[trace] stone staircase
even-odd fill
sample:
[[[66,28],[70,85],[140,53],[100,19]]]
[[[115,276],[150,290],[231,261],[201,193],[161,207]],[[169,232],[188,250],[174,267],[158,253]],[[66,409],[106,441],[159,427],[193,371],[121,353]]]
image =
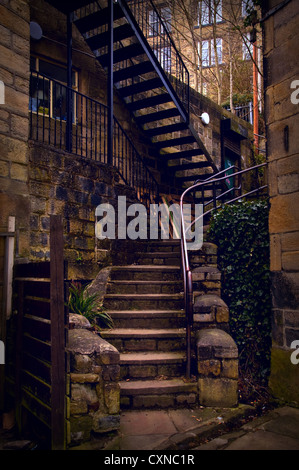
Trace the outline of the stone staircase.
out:
[[[120,383],[122,408],[131,408],[177,407],[181,405],[194,404],[197,399],[197,383],[190,380],[185,380],[185,362],[186,364],[183,294],[180,266],[180,240],[161,240],[144,243],[144,251],[136,254],[137,264],[126,266],[116,266],[112,267],[106,294],[104,300],[105,307],[114,320],[115,329],[103,331],[102,336],[120,351],[121,379]]]

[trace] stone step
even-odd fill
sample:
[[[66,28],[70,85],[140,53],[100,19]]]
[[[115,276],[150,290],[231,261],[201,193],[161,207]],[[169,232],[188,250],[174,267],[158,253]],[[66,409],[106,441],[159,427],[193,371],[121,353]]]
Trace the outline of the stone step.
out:
[[[173,265],[180,266],[181,262],[180,253],[176,252],[164,252],[160,251],[162,252],[142,252],[136,253],[137,259],[138,264],[149,265],[151,264],[156,265]]]
[[[153,281],[124,280],[114,280],[108,282],[107,289],[107,294],[115,293],[119,294],[123,293],[132,294],[168,294],[172,293],[175,294],[183,292],[183,286],[181,281],[159,281],[161,280]]]
[[[157,329],[151,328],[152,329],[138,328],[114,328],[110,330],[102,330],[101,333],[102,337],[117,348],[120,353],[124,352],[159,351],[180,351],[184,350],[186,333],[184,328]]]
[[[131,353],[120,354],[120,363],[121,369],[120,376],[121,380],[132,379],[155,379],[158,377],[178,377],[184,374],[185,368],[186,356],[184,352],[135,352]]]
[[[131,328],[142,328],[151,329],[164,328],[168,329],[173,328],[183,328],[185,325],[185,312],[182,310],[135,310],[137,311],[129,310],[109,310],[108,313],[112,317],[116,328],[126,328],[129,324]]]
[[[181,378],[175,378],[167,380],[152,380],[120,381],[121,405],[122,408],[138,409],[145,408],[170,408],[197,404],[197,382],[187,381]]]
[[[126,266],[116,266],[112,267],[110,276],[112,280],[153,280],[165,281],[170,280],[181,280],[181,275],[180,266],[176,266],[174,265],[170,266],[152,265],[128,265]]]
[[[178,294],[106,294],[104,300],[103,304],[106,309],[110,309],[114,310],[121,309],[119,310],[130,309],[140,309],[144,310],[149,309],[181,309],[185,306],[183,301],[184,297],[182,293]]]
[[[170,252],[168,253],[174,252],[179,254],[177,255],[180,255],[180,251],[181,241],[178,239],[170,239],[168,240],[152,240],[146,243],[145,246],[145,251],[150,252]]]

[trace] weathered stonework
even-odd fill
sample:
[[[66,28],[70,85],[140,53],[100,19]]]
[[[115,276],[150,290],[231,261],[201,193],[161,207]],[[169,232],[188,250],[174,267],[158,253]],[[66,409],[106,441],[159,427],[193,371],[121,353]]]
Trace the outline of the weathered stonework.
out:
[[[201,295],[195,298],[193,310],[194,314],[194,328],[199,329],[202,327],[222,328],[220,329],[228,330],[229,314],[229,309],[225,302],[217,295],[213,294],[208,294],[204,295]]]
[[[265,121],[266,125],[269,188],[270,202],[269,227],[270,237],[270,264],[272,284],[272,326],[272,336],[273,342],[270,384],[274,395],[299,403],[298,384],[298,365],[292,364],[290,359],[292,342],[299,339],[299,257],[299,192],[298,117],[298,104],[292,100],[292,93],[297,93],[293,85],[298,78],[298,63],[295,52],[295,46],[298,42],[298,25],[299,3],[293,0],[268,16],[263,24],[264,48]],[[279,2],[273,0],[264,9],[264,15]],[[282,380],[282,373],[286,380]]]
[[[30,18],[28,0],[17,0],[0,4],[0,79],[4,85],[4,104],[0,104],[0,226],[3,232],[7,230],[8,216],[16,216],[16,229],[19,233],[17,251],[20,256],[28,256],[29,248],[29,239],[25,236],[29,226],[29,197],[27,184],[28,180],[28,148],[27,144],[29,128],[28,106],[29,102],[29,67],[30,45],[29,24]]]
[[[198,368],[198,382],[199,404],[206,406],[214,406],[229,407],[236,406],[238,401],[238,350],[236,344],[229,334],[221,330],[216,328],[212,329],[202,329],[197,332],[196,348]]]
[[[112,345],[108,343],[98,335],[79,326],[79,322],[76,322],[77,326],[70,329],[68,350],[70,354],[70,366],[71,370],[70,377],[71,390],[70,405],[70,432],[69,441],[71,445],[77,444],[90,439],[93,433],[101,434],[118,430],[120,422],[120,392],[118,380],[120,376],[119,357],[119,353]],[[77,319],[73,318],[73,324]]]

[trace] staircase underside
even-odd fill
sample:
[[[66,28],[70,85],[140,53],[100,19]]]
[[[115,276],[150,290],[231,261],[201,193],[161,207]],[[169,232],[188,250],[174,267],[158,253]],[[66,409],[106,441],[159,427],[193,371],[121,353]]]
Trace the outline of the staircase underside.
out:
[[[217,168],[203,143],[191,125],[185,106],[177,94],[172,84],[174,78],[162,68],[150,43],[146,38],[125,2],[120,1],[114,4],[113,44],[113,82],[119,94],[132,114],[139,127],[154,144],[156,158],[161,161],[166,179],[175,186],[183,188],[188,186],[202,175],[210,175],[217,172]],[[75,0],[69,7],[74,14],[74,23],[83,36],[99,63],[107,70],[109,62],[108,48],[109,38],[108,24],[109,18],[109,11],[106,2],[101,2],[102,8],[94,8],[94,2]],[[48,0],[51,4],[65,13],[69,12],[68,5],[63,5],[56,0]]]

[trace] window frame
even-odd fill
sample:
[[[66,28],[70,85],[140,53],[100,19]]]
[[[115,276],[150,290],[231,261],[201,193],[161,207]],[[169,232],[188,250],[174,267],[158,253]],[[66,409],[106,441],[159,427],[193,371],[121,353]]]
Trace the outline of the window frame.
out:
[[[215,66],[216,64],[213,44],[214,40],[215,39],[211,38],[209,39],[203,39],[202,41],[198,41],[198,48],[199,56],[201,60],[201,64],[202,68],[210,68]],[[223,42],[222,38],[218,37],[217,39],[216,37],[216,44],[218,40],[219,42],[220,48],[220,54],[218,54],[218,65],[224,64],[223,63]],[[205,51],[206,53],[204,58],[203,52]],[[201,51],[200,49],[201,46]]]
[[[154,38],[160,35],[165,35],[164,31],[161,31],[159,19],[159,14],[169,34],[171,31],[172,12],[170,6],[158,6],[157,10],[151,9],[148,10],[148,37]],[[167,9],[167,14],[165,14]]]
[[[242,45],[242,60],[245,61],[252,60],[253,49],[253,45],[250,40],[250,34],[248,31],[243,38]],[[249,51],[248,49],[249,47]]]
[[[35,55],[31,55],[30,60],[35,60],[35,69],[31,71],[31,76],[37,78],[39,74],[43,79],[43,84],[48,82],[48,99],[49,103],[48,107],[48,111],[46,114],[45,111],[46,107],[39,107],[35,110],[32,109],[32,100],[39,100],[39,98],[33,98],[30,92],[29,101],[29,106],[30,112],[43,116],[52,118],[56,120],[60,120],[66,122],[66,118],[59,116],[58,117],[54,111],[56,110],[54,92],[53,86],[54,84],[53,80],[58,83],[62,85],[63,87],[67,87],[67,83],[56,78],[49,76],[44,76],[42,72],[40,72],[40,61],[45,62],[43,63],[51,64],[57,67],[66,71],[67,67],[60,63],[50,59],[43,57]],[[72,70],[72,88],[74,91],[78,91],[78,70]],[[73,100],[73,123],[75,123],[77,114],[76,109],[76,100]]]
[[[214,10],[216,6],[216,24],[222,23],[224,21],[222,17],[222,0],[202,0],[198,2],[198,27],[203,26],[201,27],[209,26],[213,25],[214,14]],[[201,21],[204,16],[204,22]],[[215,4],[218,1],[217,7]]]

